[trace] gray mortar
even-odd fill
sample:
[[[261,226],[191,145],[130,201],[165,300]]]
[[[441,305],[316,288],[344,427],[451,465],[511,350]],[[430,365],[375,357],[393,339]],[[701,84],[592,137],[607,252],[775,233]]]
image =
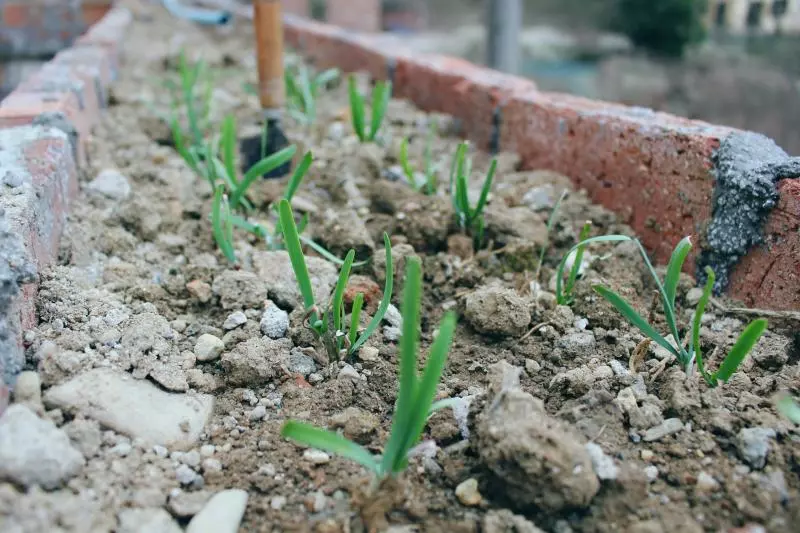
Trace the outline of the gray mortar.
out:
[[[16,377],[22,369],[24,362],[24,352],[18,343],[19,333],[19,317],[10,313],[12,304],[15,298],[19,294],[22,283],[32,282],[36,275],[35,268],[27,259],[22,241],[18,234],[11,231],[6,219],[5,209],[0,206],[0,372],[3,382],[12,387]]]
[[[754,246],[763,242],[763,224],[779,197],[777,186],[778,181],[800,177],[800,158],[791,157],[768,137],[753,132],[741,132],[730,135],[721,141],[720,146],[713,156],[715,184],[712,218],[707,230],[703,250],[698,258],[696,277],[701,284],[706,281],[705,266],[711,267],[716,275],[714,294],[720,294],[728,287],[730,271],[743,256]]]
[[[58,111],[49,111],[40,114],[33,119],[31,123],[32,126],[40,126],[56,128],[66,134],[71,146],[74,160],[78,163],[78,132],[72,121],[67,117],[65,113]]]

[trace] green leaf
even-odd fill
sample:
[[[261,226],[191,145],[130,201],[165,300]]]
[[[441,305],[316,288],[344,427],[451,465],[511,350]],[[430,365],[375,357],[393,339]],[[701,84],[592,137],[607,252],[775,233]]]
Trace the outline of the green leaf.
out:
[[[556,282],[556,292],[557,302],[561,305],[566,305],[566,299],[563,287],[564,273],[566,263],[572,252],[577,250],[580,246],[585,246],[589,244],[607,242],[620,242],[634,240],[629,237],[622,235],[604,235],[589,238],[575,244],[562,258],[557,269]]]
[[[294,421],[286,421],[281,430],[281,436],[299,442],[308,446],[347,458],[363,466],[377,475],[379,472],[379,464],[374,456],[365,448],[333,432],[321,429],[306,423]]]
[[[677,287],[679,282],[679,277],[684,263],[692,247],[690,237],[688,236],[679,242],[672,254],[668,264],[664,282],[664,287],[665,295],[670,305],[674,308]]]
[[[581,245],[579,244],[567,279],[567,283],[564,292],[564,296],[567,302],[572,301],[572,294],[580,269],[586,247],[586,244]],[[582,243],[588,239],[591,229],[591,221],[587,221],[582,228],[577,242]]]
[[[702,296],[698,302],[693,318],[692,325],[692,332],[690,352],[694,354],[698,367],[700,373],[710,386],[716,386],[716,381],[713,376],[707,373],[702,355],[702,351],[700,345],[700,332],[702,319],[705,309],[710,298],[715,278],[714,271],[710,268],[706,266],[707,280]]]
[[[345,261],[337,257],[320,245],[307,237],[300,235],[299,237],[301,242],[316,252],[328,261],[341,266]],[[359,267],[369,263],[365,259],[364,261],[354,262],[352,267]]]
[[[297,149],[295,145],[291,145],[261,160],[253,165],[245,174],[241,182],[235,189],[234,200],[241,199],[254,181],[269,172],[283,165],[292,159]]]
[[[362,98],[358,91],[355,76],[351,75],[348,81],[348,87],[351,110],[352,125],[357,136],[361,142],[366,142],[366,137],[364,129],[365,125],[365,116],[364,103]]]
[[[488,198],[497,167],[497,159],[493,158],[485,181],[484,181],[478,203],[473,212],[473,216],[481,216],[484,208],[488,200]]]
[[[419,341],[419,328],[421,297],[421,267],[419,259],[415,257],[408,257],[406,264],[406,276],[404,285],[401,315],[403,317],[402,330],[399,346],[400,367],[399,372],[399,388],[396,408],[388,441],[384,451],[381,470],[385,473],[394,473],[399,462],[405,458],[405,445],[407,441],[417,397],[417,357]]]
[[[391,82],[385,81],[378,81],[375,85],[373,92],[372,114],[369,138],[370,142],[374,141],[377,136],[386,113],[391,95]]]
[[[222,128],[221,141],[222,161],[226,172],[233,184],[237,184],[236,173],[236,165],[235,161],[236,153],[236,123],[234,115],[227,115],[223,121]]]
[[[678,331],[675,315],[674,305],[669,300],[666,291],[651,262],[646,251],[640,241],[636,240],[635,242],[638,248],[647,268],[651,275],[657,287],[661,299],[666,321],[670,331],[677,344],[681,338]],[[677,356],[682,365],[688,365],[690,358],[689,354],[684,351],[682,347],[679,346]]]
[[[767,319],[756,319],[749,324],[742,333],[714,376],[717,379],[726,383],[737,370],[741,364],[756,344],[766,329],[768,324]]]
[[[332,82],[337,79],[341,75],[341,71],[336,68],[330,68],[318,74],[315,80],[317,87],[326,88]]]
[[[638,328],[648,337],[669,351],[677,357],[679,357],[677,350],[636,312],[630,304],[623,299],[615,292],[605,287],[598,285],[594,285],[593,289],[615,307],[630,323]]]
[[[360,292],[355,296],[352,306],[350,325],[348,331],[348,336],[349,344],[351,347],[355,345],[357,338],[361,312],[363,306],[364,294]]]
[[[399,156],[401,167],[408,180],[410,185],[416,190],[418,188],[414,174],[414,171],[408,160],[408,138],[404,137],[401,142]]]
[[[800,424],[800,405],[795,401],[786,393],[781,393],[777,399],[776,406],[779,412],[785,417],[795,424]]]
[[[440,324],[439,332],[432,345],[427,363],[421,379],[416,388],[414,401],[409,424],[406,430],[406,438],[401,458],[405,461],[408,451],[418,442],[428,418],[439,381],[450,349],[456,325],[456,314],[451,311],[446,313]],[[393,472],[397,472],[402,465],[395,463]]]
[[[449,180],[449,189],[452,200],[454,213],[458,214],[460,211],[458,201],[457,184],[456,186],[457,175],[463,171],[463,159],[464,159],[467,146],[467,142],[461,142],[458,146],[451,165]]]
[[[355,255],[355,250],[351,249],[346,256],[343,264],[335,288],[331,307],[333,314],[334,334],[342,329],[343,307],[343,297],[350,275],[352,265]]]
[[[307,151],[300,163],[296,167],[289,181],[283,197],[288,200],[291,201],[294,195],[302,182],[310,167],[313,161],[313,156],[311,151]]]
[[[285,244],[298,284],[304,303],[305,310],[311,309],[315,304],[313,290],[309,274],[298,235],[291,207],[287,200],[281,199],[279,206],[280,221]],[[317,313],[312,313],[309,320],[311,324],[315,323],[317,319]]]
[[[232,263],[236,263],[236,258],[226,225],[229,223],[223,217],[224,189],[221,185],[215,188],[211,214],[212,224],[212,232],[216,242],[226,259]]]
[[[383,296],[378,309],[362,334],[356,342],[351,346],[350,353],[353,354],[363,345],[379,326],[391,302],[391,298],[393,287],[393,272],[394,268],[392,260],[392,249],[391,242],[387,233],[384,233],[384,241],[386,262],[385,283]]]

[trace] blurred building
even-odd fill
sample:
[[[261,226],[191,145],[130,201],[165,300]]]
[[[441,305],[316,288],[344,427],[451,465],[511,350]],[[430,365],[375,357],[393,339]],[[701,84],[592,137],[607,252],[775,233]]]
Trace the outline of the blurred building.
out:
[[[800,0],[709,0],[709,24],[712,28],[717,29],[733,34],[746,34],[750,33],[763,34],[800,34]]]

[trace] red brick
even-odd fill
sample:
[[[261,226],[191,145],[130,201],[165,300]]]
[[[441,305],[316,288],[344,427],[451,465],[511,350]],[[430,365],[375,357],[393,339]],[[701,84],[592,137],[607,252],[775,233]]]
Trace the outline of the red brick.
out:
[[[102,88],[101,96],[103,96],[102,102],[105,104],[105,94],[110,86],[113,77],[111,55],[107,49],[101,46],[84,45],[82,46],[75,46],[62,51],[57,54],[52,61],[53,63],[67,65],[79,71],[83,71],[90,75],[98,77]]]
[[[800,310],[800,182],[793,180],[784,180],[779,183],[780,200],[770,215],[764,228],[765,242],[755,248],[737,264],[732,273],[728,292],[733,297],[739,299],[748,305],[781,310]]]
[[[112,74],[115,78],[118,68],[122,53],[122,43],[127,28],[132,21],[132,16],[129,10],[121,7],[113,7],[99,22],[94,25],[83,35],[76,40],[77,45],[99,46],[108,50],[112,68]]]
[[[18,90],[29,92],[51,93],[58,92],[73,92],[79,99],[79,109],[86,121],[89,128],[98,122],[101,106],[101,95],[97,92],[103,88],[99,85],[99,80],[84,69],[77,68],[67,65],[48,62],[35,73],[18,86]]]
[[[327,22],[347,29],[365,32],[379,32],[382,28],[382,4],[381,0],[327,0],[326,14]]]
[[[85,144],[89,138],[90,126],[87,115],[80,110],[80,104],[76,95],[71,91],[57,92],[33,92],[17,89],[8,96],[0,106],[0,126],[5,128],[30,124],[35,119],[44,113],[51,112],[59,112],[64,114],[71,122],[78,134],[78,160],[81,165],[86,162],[86,151]]]
[[[30,7],[27,2],[7,2],[2,8],[2,25],[11,28],[24,28],[30,24]]]
[[[109,0],[83,0],[81,7],[83,23],[87,26],[92,26],[103,18],[109,11],[112,7],[113,2]]]

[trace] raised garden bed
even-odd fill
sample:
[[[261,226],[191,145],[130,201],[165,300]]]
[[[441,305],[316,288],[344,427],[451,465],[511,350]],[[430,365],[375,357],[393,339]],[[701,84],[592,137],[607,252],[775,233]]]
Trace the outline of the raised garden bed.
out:
[[[173,110],[163,80],[176,80],[181,51],[206,61],[214,75],[209,124],[218,133],[226,116],[236,116],[240,137],[258,132],[256,100],[245,87],[256,80],[247,20],[230,32],[204,31],[173,19],[157,8],[141,7],[124,43],[125,61],[110,91],[110,104],[87,145],[87,159],[56,262],[42,271],[35,303],[38,321],[25,332],[26,371],[15,389],[16,400],[0,419],[0,513],[14,531],[181,531],[235,531],[242,512],[240,531],[655,532],[794,531],[800,521],[797,428],[775,409],[774,393],[800,388],[796,323],[790,313],[769,313],[770,327],[729,382],[712,388],[645,337],[591,288],[598,283],[616,290],[661,332],[669,331],[651,277],[633,241],[597,243],[588,248],[570,305],[556,305],[556,268],[591,220],[591,235],[635,234],[610,211],[594,204],[564,176],[550,170],[519,170],[520,156],[500,152],[480,242],[460,229],[447,190],[451,162],[466,125],[448,116],[421,112],[404,100],[391,100],[377,143],[361,143],[353,133],[346,79],[320,91],[314,124],[284,123],[300,157],[310,150],[315,159],[292,201],[295,213],[309,215],[305,235],[341,259],[352,248],[358,262],[344,296],[347,314],[356,293],[364,293],[364,326],[378,309],[386,277],[382,234],[390,235],[394,265],[393,306],[365,345],[345,361],[335,362],[304,325],[307,317],[286,251],[269,249],[263,238],[235,227],[232,242],[236,263],[225,259],[212,230],[213,189],[175,152],[174,137],[161,119]],[[280,436],[286,420],[300,420],[338,431],[376,455],[383,452],[395,417],[406,267],[418,260],[423,273],[420,328],[423,362],[446,312],[455,312],[459,319],[436,397],[457,399],[455,408],[437,411],[426,424],[421,445],[402,477],[377,484],[368,470],[345,458],[301,446]],[[709,368],[717,368],[748,322],[759,315],[723,298],[708,304],[699,334]],[[402,138],[409,138],[409,163],[422,171],[431,123],[430,160],[440,168],[438,194],[428,195],[410,188],[400,161]],[[255,183],[248,192],[249,222],[276,223],[273,207],[284,193],[288,179]],[[338,266],[306,248],[312,281],[323,306],[337,281]],[[692,310],[702,295],[689,275],[681,274],[676,291],[680,336],[691,331]],[[475,205],[492,156],[472,149],[473,177],[468,196]],[[549,232],[547,224],[563,189],[568,191]],[[369,94],[369,79],[358,76],[359,91]]]

